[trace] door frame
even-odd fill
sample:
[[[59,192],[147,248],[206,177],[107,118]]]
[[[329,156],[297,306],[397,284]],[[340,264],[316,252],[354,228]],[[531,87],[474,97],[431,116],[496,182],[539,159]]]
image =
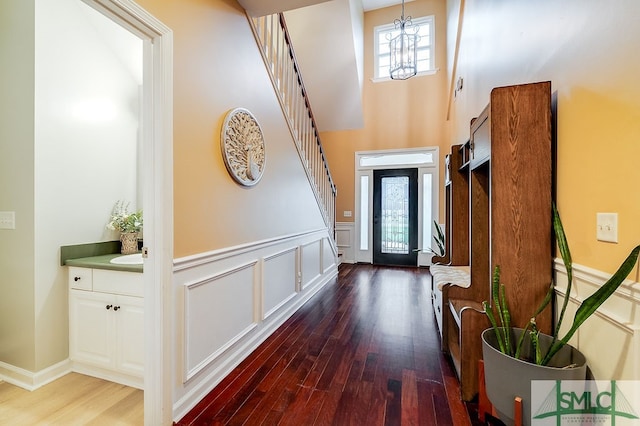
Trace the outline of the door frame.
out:
[[[433,215],[433,219],[439,222],[439,181],[440,177],[439,166],[439,146],[416,148],[380,150],[372,151],[355,151],[355,173],[354,210],[355,214],[354,223],[355,233],[354,256],[356,262],[373,263],[373,245],[372,241],[373,233],[373,169],[389,169],[418,168],[418,244],[421,249],[425,247],[422,240],[423,230],[423,178],[425,174],[432,174],[432,198],[431,203]],[[431,264],[431,254],[421,251],[418,256],[418,266],[427,266]],[[367,206],[361,206],[361,195],[363,191],[360,183],[363,178],[368,179],[367,200]],[[412,154],[424,156],[424,161],[412,162],[404,162],[403,156]],[[364,232],[365,236],[366,247],[364,250],[361,244]],[[366,159],[374,159],[373,164],[366,164]],[[365,223],[360,219],[363,213],[367,218]],[[430,241],[428,247],[432,246]]]
[[[144,425],[169,425],[173,424],[172,363],[172,337],[173,321],[172,314],[173,235],[173,34],[169,28],[131,0],[81,0],[143,40],[143,130],[142,134],[143,158],[143,209],[145,213],[145,231],[144,242],[149,254],[144,263],[144,331],[145,337],[144,354]]]

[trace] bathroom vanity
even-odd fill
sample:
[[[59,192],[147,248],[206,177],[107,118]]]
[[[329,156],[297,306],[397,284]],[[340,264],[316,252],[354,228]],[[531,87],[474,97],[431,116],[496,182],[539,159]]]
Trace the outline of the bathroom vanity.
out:
[[[143,389],[144,353],[144,288],[142,265],[118,265],[110,262],[120,254],[103,255],[64,260],[68,270],[69,300],[69,355],[74,371],[134,387]]]

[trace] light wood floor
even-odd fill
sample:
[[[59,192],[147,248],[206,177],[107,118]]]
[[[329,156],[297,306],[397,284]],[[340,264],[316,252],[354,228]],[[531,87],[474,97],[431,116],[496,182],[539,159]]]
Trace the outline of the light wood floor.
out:
[[[0,382],[0,425],[121,425],[143,425],[143,391],[115,383],[75,373],[71,373],[32,392],[4,382]]]

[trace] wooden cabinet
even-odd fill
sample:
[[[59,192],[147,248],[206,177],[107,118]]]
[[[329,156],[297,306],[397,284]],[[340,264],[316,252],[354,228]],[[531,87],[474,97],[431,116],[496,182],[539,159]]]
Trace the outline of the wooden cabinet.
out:
[[[453,266],[462,266],[469,265],[469,209],[468,170],[469,163],[465,155],[468,155],[468,144],[453,146],[451,153],[451,178],[445,188],[447,203],[450,206],[447,213],[447,221],[449,224],[448,234],[449,264]]]
[[[552,226],[552,158],[551,123],[551,82],[543,82],[494,89],[491,94],[491,103],[471,126],[472,147],[475,151],[477,141],[490,137],[490,158],[484,163],[472,165],[470,183],[471,209],[471,281],[483,290],[473,294],[476,301],[489,300],[492,274],[496,265],[501,267],[501,280],[505,285],[513,326],[520,327],[526,325],[535,309],[544,298],[552,280],[553,231]],[[551,311],[547,310],[537,318],[538,328],[547,334],[551,329]]]
[[[469,144],[462,145],[454,145],[451,149],[451,153],[446,156],[445,164],[446,168],[445,175],[445,255],[441,257],[436,256],[432,258],[432,263],[446,264],[456,266],[469,265],[469,228],[468,224],[469,218],[468,175],[468,151]]]
[[[535,309],[544,298],[552,279],[552,156],[551,133],[551,82],[536,83],[496,88],[492,90],[489,104],[471,124],[469,168],[465,170],[468,186],[468,211],[447,200],[448,216],[456,217],[458,208],[467,219],[467,223],[451,224],[469,231],[469,246],[470,286],[466,288],[450,285],[444,287],[441,298],[443,304],[448,305],[442,307],[443,349],[450,354],[460,381],[463,400],[471,400],[477,392],[477,364],[482,355],[480,334],[489,324],[482,310],[482,301],[490,301],[493,268],[499,265],[501,269],[501,282],[505,284],[512,324],[517,327],[525,326]],[[551,327],[551,312],[547,310],[537,318],[539,330],[548,333]],[[450,237],[454,247],[451,252],[452,260],[456,253],[456,237]]]
[[[144,305],[141,293],[143,285],[142,274],[136,273],[69,267],[69,297],[70,357],[75,371],[139,388],[143,388],[144,356]]]
[[[432,258],[432,262],[454,267],[469,265],[469,152],[470,143],[452,146],[450,154],[447,155],[445,164],[447,168],[444,191],[445,195],[445,256]],[[448,343],[445,338],[448,316],[444,312],[448,307],[449,284],[441,290],[435,287],[435,277],[432,283],[432,297],[435,316],[441,338],[441,344],[443,351],[448,352]]]
[[[451,151],[446,157],[445,188],[445,256],[432,258],[432,262],[450,266],[469,266],[469,185],[468,181],[469,173],[469,151],[470,143],[452,146]],[[448,317],[444,314],[444,310],[448,308],[448,294],[449,290],[446,285],[441,291],[434,284],[435,278],[432,282],[432,298],[434,311],[441,339],[442,349],[448,353],[448,345],[445,337]]]

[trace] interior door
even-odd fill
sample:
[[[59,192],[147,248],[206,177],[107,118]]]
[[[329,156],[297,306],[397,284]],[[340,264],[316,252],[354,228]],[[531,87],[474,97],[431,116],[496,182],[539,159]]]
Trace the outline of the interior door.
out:
[[[373,177],[373,264],[417,266],[418,232],[418,169],[392,169],[388,170],[374,170]]]

